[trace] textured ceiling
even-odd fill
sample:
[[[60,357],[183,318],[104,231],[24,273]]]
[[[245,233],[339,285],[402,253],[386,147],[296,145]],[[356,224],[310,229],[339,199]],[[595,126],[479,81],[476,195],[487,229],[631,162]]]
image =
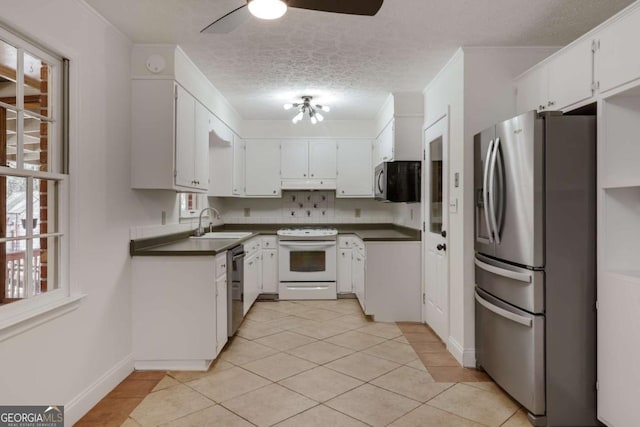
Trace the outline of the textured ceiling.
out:
[[[289,119],[293,114],[282,109],[282,103],[295,101],[302,95],[313,95],[318,102],[330,105],[333,110],[325,116],[334,119],[372,119],[390,92],[421,91],[459,46],[558,46],[567,44],[629,4],[631,0],[386,0],[376,17],[351,16],[290,8],[284,17],[276,21],[261,21],[253,17],[229,34],[199,34],[200,30],[229,11],[243,4],[245,0],[85,0],[136,43],[178,43],[245,119]]]

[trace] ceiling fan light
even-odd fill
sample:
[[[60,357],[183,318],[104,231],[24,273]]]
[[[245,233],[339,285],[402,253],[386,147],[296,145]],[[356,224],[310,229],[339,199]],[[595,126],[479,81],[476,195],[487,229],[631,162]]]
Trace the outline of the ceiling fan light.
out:
[[[293,104],[289,103],[285,104],[283,105],[285,106],[283,106],[285,110],[291,110],[289,109],[293,108]]]
[[[286,13],[287,9],[287,5],[283,1],[279,0],[250,0],[248,4],[248,8],[251,13],[258,18],[262,19],[269,20],[277,19],[281,17]]]
[[[330,107],[326,105],[323,105],[321,108],[322,110],[326,112],[330,112]]]
[[[310,120],[311,120],[311,123],[315,125],[317,122],[318,121],[315,116],[312,116]]]
[[[324,119],[323,115],[318,112],[316,112],[314,117],[318,119],[317,120],[318,122],[322,122]]]

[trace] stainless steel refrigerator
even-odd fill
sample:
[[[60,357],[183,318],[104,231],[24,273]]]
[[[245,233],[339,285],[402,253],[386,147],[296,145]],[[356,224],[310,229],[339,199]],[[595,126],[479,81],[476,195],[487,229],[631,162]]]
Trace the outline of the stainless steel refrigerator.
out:
[[[596,124],[594,116],[563,115],[557,112],[539,113],[532,111],[488,128],[474,137],[475,237],[475,307],[477,364],[528,411],[531,424],[538,426],[599,426],[596,415]]]

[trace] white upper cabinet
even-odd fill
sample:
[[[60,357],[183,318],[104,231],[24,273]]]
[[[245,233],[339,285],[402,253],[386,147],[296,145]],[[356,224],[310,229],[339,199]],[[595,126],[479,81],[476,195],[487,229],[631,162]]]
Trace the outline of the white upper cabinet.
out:
[[[281,164],[282,189],[335,189],[336,169],[336,140],[289,140],[282,141]]]
[[[233,149],[232,153],[233,161],[233,169],[232,192],[233,196],[244,196],[246,191],[245,188],[245,141],[234,135]]]
[[[383,130],[376,141],[376,146],[374,150],[375,154],[374,161],[374,167],[383,162],[394,160],[394,151],[395,129],[395,120],[392,119]]]
[[[234,134],[220,120],[213,116],[209,136],[209,148],[210,156],[209,169],[210,179],[208,195],[218,197],[231,197],[233,194],[233,148]]]
[[[336,197],[373,197],[372,145],[372,141],[352,140],[339,140],[337,152],[337,178]]]
[[[282,179],[308,179],[308,168],[309,146],[307,141],[291,140],[291,141],[282,141],[281,160]]]
[[[132,189],[164,189],[180,191],[207,191],[209,176],[208,169],[209,165],[208,132],[210,113],[190,94],[174,81],[168,80],[133,80],[132,85]]]
[[[517,113],[520,114],[532,110],[542,111],[546,108],[548,91],[548,67],[541,65],[528,71],[516,80],[517,96]]]
[[[336,179],[337,157],[337,145],[335,140],[318,140],[309,142],[309,174],[310,178]]]
[[[280,197],[281,193],[280,180],[280,140],[247,140],[245,150],[245,165],[246,169],[245,180],[246,196],[251,197]]]
[[[635,9],[625,14],[602,29],[596,36],[599,41],[599,49],[596,56],[596,77],[599,82],[600,91],[603,92],[640,78],[640,56],[637,51],[640,46],[640,8],[636,7]]]
[[[591,98],[594,93],[593,58],[592,39],[583,39],[569,46],[542,63],[531,69],[516,80],[517,94],[517,114],[532,110],[543,111],[562,110]]]
[[[584,39],[563,50],[562,54],[554,56],[548,64],[548,91],[547,110],[560,110],[593,97],[593,52],[592,39]]]

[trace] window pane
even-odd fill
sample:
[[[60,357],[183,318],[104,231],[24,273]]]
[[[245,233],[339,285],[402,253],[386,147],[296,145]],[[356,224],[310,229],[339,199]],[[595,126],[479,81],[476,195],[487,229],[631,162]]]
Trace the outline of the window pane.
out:
[[[17,95],[16,84],[17,56],[17,49],[1,40],[0,42],[0,101],[4,102],[11,105],[15,105],[16,101],[15,99]]]
[[[16,166],[17,140],[17,136],[16,132],[17,128],[17,111],[0,107],[0,165],[15,168]]]
[[[26,114],[24,120],[24,168],[43,171],[48,171],[48,142],[49,128],[53,125],[36,117]]]
[[[34,239],[33,244],[33,254],[31,267],[31,271],[33,287],[33,291],[32,296],[59,288],[56,269],[58,250],[57,252],[59,237],[47,237],[49,238]]]
[[[46,117],[49,117],[49,98],[48,93],[51,70],[49,65],[38,58],[25,52],[24,59],[24,106],[25,110],[34,112]]]
[[[4,274],[0,278],[0,294],[2,297],[1,303],[13,302],[14,300],[24,298],[26,294],[26,285],[24,273],[25,268],[26,240],[20,240],[0,243],[0,264],[4,270]]]
[[[26,236],[26,230],[27,226],[26,221],[27,193],[26,194],[27,184],[27,178],[8,176],[10,177],[1,177],[0,182],[0,193],[4,188],[6,196],[5,215],[5,220],[2,237],[11,237]]]
[[[442,228],[443,208],[442,204],[443,198],[443,163],[442,142],[442,138],[440,137],[430,143],[430,167],[431,171],[430,208],[430,231],[434,233],[442,233]]]
[[[34,179],[33,200],[33,235],[45,234],[50,233],[55,233],[59,231],[57,225],[57,208],[55,202],[57,200],[58,182],[56,181],[40,179]]]

